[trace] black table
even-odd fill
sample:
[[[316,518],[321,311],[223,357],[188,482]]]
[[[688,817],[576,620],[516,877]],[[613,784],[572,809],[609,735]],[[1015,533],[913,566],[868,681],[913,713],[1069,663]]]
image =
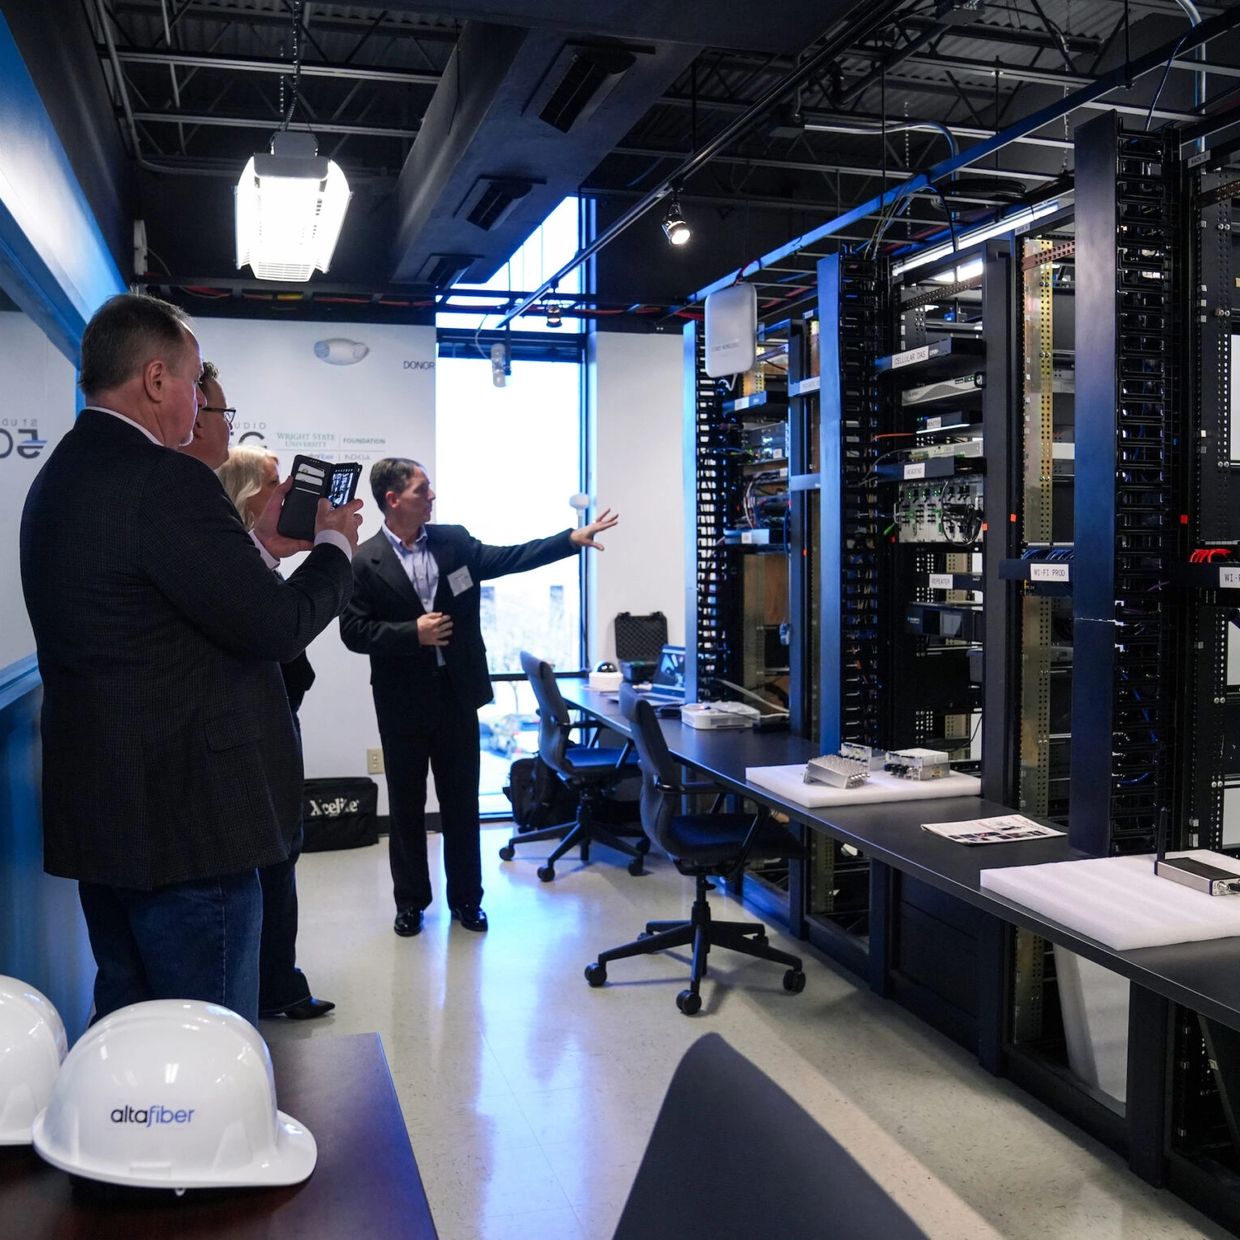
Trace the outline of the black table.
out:
[[[179,1199],[170,1192],[111,1191],[107,1186],[73,1185],[69,1176],[41,1161],[31,1148],[0,1148],[0,1233],[33,1240],[134,1240],[162,1238],[226,1237],[230,1240],[331,1240],[361,1235],[370,1240],[435,1240],[436,1232],[378,1034],[316,1037],[270,1046],[279,1108],[307,1126],[318,1143],[318,1161],[314,1173],[301,1185],[272,1189],[192,1190]]]
[[[1087,855],[1069,846],[1066,836],[987,847],[965,847],[919,829],[923,821],[952,822],[1012,813],[1012,809],[977,796],[809,809],[745,779],[746,767],[801,764],[819,752],[812,742],[787,733],[752,730],[697,731],[672,718],[660,720],[671,754],[733,792],[780,811],[794,821],[856,848],[871,861],[869,949],[850,958],[808,930],[795,885],[789,911],[789,928],[865,975],[879,994],[903,998],[892,962],[893,911],[900,883],[921,884],[975,910],[969,926],[975,935],[976,1054],[989,1071],[1011,1075],[1032,1088],[1024,1066],[1013,1061],[1007,1018],[1012,964],[1011,927],[1024,928],[1130,980],[1127,1100],[1122,1118],[1063,1082],[1034,1090],[1106,1141],[1127,1153],[1132,1169],[1154,1184],[1166,1180],[1167,1066],[1171,1043],[1171,1004],[1178,1004],[1232,1030],[1240,1030],[1240,937],[1120,952],[981,887],[981,870],[1080,859]],[[630,731],[613,695],[590,690],[583,681],[559,681],[565,699],[623,735]],[[1240,1204],[1231,1199],[1210,1212],[1240,1220]]]

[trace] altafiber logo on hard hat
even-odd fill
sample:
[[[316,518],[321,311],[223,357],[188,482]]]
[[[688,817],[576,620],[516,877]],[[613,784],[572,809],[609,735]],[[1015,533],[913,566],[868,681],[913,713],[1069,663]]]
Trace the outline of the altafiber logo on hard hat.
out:
[[[110,1117],[112,1122],[117,1124],[132,1123],[144,1126],[163,1124],[186,1124],[192,1122],[194,1109],[174,1110],[161,1106],[154,1106],[138,1109],[127,1106],[113,1109]]]

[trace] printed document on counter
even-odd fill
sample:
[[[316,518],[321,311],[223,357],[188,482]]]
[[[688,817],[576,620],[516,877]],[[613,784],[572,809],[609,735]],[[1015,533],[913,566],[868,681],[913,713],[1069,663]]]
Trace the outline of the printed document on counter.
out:
[[[987,818],[948,823],[924,823],[921,828],[958,843],[969,845],[990,844],[1044,838],[1063,835],[1062,831],[1042,825],[1019,814],[1012,814]]]

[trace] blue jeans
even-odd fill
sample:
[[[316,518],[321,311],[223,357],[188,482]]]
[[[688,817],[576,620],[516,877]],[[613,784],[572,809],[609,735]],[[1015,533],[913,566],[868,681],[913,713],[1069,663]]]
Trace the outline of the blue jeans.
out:
[[[128,1004],[154,999],[197,999],[223,1005],[256,1025],[258,1017],[258,964],[262,914],[261,888],[255,870],[238,874],[181,883],[147,891],[83,882],[79,883],[79,895],[97,968],[94,990],[96,1020]]]

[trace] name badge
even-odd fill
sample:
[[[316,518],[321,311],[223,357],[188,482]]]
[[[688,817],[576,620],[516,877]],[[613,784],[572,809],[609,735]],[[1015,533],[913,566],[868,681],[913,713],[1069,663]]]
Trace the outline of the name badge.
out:
[[[468,567],[462,567],[449,574],[447,580],[454,597],[473,587],[472,579]]]

